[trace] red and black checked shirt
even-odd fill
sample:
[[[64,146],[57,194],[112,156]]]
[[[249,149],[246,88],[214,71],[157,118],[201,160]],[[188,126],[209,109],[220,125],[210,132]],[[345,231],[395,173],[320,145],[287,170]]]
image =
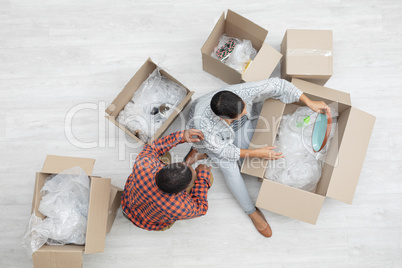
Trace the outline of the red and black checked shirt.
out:
[[[194,186],[189,195],[185,190],[177,194],[171,194],[161,191],[157,186],[155,182],[155,175],[165,164],[158,158],[177,145],[184,142],[183,137],[184,131],[179,131],[154,141],[150,144],[145,144],[142,151],[136,159],[132,172],[126,182],[121,202],[123,210],[134,225],[147,230],[160,230],[178,220],[198,217],[206,214],[208,207],[207,196],[207,192],[210,187],[210,173],[206,170],[202,170],[197,173],[197,178]]]

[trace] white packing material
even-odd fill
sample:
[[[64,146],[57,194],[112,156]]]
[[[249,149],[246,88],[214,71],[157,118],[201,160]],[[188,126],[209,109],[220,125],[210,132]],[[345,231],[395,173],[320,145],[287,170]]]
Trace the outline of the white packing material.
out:
[[[336,127],[336,121],[338,114],[335,109],[331,108],[332,123],[331,130],[327,143],[319,152],[314,152],[312,145],[312,136],[314,124],[318,115],[308,107],[304,106],[299,108],[292,114],[283,116],[280,125],[274,146],[278,146],[275,151],[283,153],[284,158],[276,160],[269,160],[265,175],[267,179],[310,192],[314,190],[321,177],[322,167],[328,149],[330,145],[330,141],[334,135]]]
[[[75,244],[82,245],[85,243],[90,192],[90,179],[80,167],[77,166],[55,175],[50,175],[46,180],[40,192],[42,196],[38,210],[45,217],[43,220],[33,212],[23,237],[22,243],[30,256],[46,243],[53,245]]]
[[[257,53],[256,49],[254,49],[250,40],[243,39],[243,41],[237,38],[229,37],[224,33],[220,38],[217,46],[211,54],[211,56],[223,62],[230,67],[243,74],[247,68],[250,62],[256,57]]]
[[[187,90],[182,86],[172,81],[166,77],[160,74],[159,68],[156,68],[142,84],[138,90],[134,94],[132,98],[120,113],[116,119],[119,123],[125,126],[145,143],[149,141],[151,138],[162,125],[184,98],[187,94]],[[161,108],[163,107],[168,107],[167,109]]]

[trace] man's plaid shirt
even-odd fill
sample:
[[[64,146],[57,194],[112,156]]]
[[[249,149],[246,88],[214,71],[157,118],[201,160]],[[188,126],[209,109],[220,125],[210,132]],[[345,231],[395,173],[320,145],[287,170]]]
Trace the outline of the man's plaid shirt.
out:
[[[197,178],[194,186],[189,195],[185,190],[177,194],[171,194],[161,191],[157,186],[155,180],[155,175],[165,164],[159,158],[166,152],[177,145],[184,142],[183,137],[184,131],[179,131],[154,141],[150,144],[146,144],[141,152],[136,159],[132,172],[126,182],[121,202],[123,210],[134,225],[147,230],[159,230],[172,224],[177,220],[195,218],[206,214],[208,207],[207,196],[207,192],[211,185],[210,180],[211,174],[206,170],[202,170],[197,173]]]

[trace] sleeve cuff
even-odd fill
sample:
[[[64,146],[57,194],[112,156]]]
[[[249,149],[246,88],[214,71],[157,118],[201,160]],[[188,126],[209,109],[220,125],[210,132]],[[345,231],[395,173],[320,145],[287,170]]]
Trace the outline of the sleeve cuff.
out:
[[[184,138],[184,134],[185,130],[181,130],[183,131],[179,131],[177,132],[178,136],[177,140],[179,143],[183,143],[185,142]]]
[[[298,101],[299,101],[301,96],[303,93],[300,89],[297,89],[296,94],[295,92],[297,100]]]

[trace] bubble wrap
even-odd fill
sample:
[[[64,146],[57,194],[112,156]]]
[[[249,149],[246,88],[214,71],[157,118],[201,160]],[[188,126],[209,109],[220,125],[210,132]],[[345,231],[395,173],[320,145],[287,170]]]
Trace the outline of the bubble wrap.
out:
[[[57,245],[72,244],[83,245],[85,241],[90,191],[90,179],[80,167],[76,167],[66,170],[56,175],[52,175],[47,178],[40,192],[42,196],[38,210],[45,218],[43,220],[35,215],[35,212],[32,214],[22,240],[22,245],[26,248],[29,256],[45,244]]]
[[[310,192],[314,190],[321,176],[323,162],[336,128],[336,118],[338,114],[335,110],[331,108],[331,113],[333,121],[329,138],[324,148],[319,152],[314,152],[312,146],[312,135],[314,124],[318,114],[307,107],[299,107],[292,115],[283,115],[274,146],[278,147],[274,150],[278,152],[283,152],[284,158],[277,160],[270,160],[267,167],[265,175],[267,179]]]
[[[149,141],[156,132],[185,97],[187,94],[187,90],[183,87],[160,74],[159,68],[156,68],[146,80],[142,84],[138,90],[134,94],[132,98],[120,113],[116,119],[119,123],[125,126],[145,143]],[[165,114],[158,113],[154,115],[150,114],[154,109],[158,109],[162,104],[166,104],[171,109]]]
[[[245,40],[241,41],[240,39],[229,37],[225,34],[220,37],[220,38],[217,46],[212,53],[211,56],[217,59],[222,60],[217,56],[217,52],[231,40],[234,40],[236,45],[230,55],[221,61],[225,63],[225,64],[234,69],[240,73],[244,73],[249,62],[254,59],[258,52],[254,49],[250,40]]]

